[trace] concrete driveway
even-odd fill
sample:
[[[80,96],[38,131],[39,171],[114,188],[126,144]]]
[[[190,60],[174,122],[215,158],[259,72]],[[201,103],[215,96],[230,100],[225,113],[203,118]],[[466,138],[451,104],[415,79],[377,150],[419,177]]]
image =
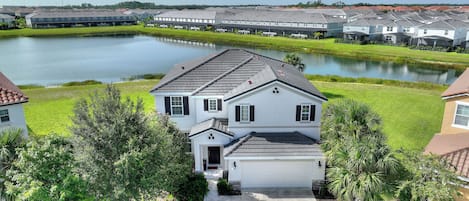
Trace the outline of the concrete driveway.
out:
[[[217,181],[214,179],[208,179],[209,185],[209,192],[203,201],[316,201],[313,194],[311,190],[307,189],[285,188],[280,188],[258,189],[242,189],[242,195],[238,196],[219,196],[217,192],[217,186],[216,188]]]

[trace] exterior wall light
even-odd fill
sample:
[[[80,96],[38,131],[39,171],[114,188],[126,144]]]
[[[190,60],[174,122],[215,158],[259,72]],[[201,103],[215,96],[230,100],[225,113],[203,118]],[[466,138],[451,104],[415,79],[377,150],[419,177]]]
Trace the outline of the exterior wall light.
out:
[[[233,164],[234,169],[236,169],[237,165],[236,161],[234,161]]]
[[[322,166],[321,161],[318,161],[318,166],[321,167]]]

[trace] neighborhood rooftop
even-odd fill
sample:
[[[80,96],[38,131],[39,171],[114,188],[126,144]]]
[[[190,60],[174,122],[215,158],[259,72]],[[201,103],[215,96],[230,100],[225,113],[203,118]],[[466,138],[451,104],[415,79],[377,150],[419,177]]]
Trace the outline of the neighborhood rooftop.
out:
[[[323,154],[318,143],[313,139],[296,132],[290,133],[252,133],[242,138],[237,141],[226,146],[224,153],[225,157],[285,157],[289,156],[306,157],[323,157]]]
[[[469,80],[469,68],[450,86],[444,93],[443,91],[442,97],[447,97],[459,95],[463,95],[464,94],[469,95],[469,82],[466,81]]]
[[[42,12],[38,12],[31,14],[32,19],[33,18],[54,18],[63,17],[67,18],[74,17],[98,17],[119,16],[125,17],[129,16],[120,12],[110,11],[99,11],[89,10],[85,10],[83,11],[54,11]]]
[[[298,89],[324,100],[328,99],[323,95],[294,67],[289,64],[248,51],[239,49],[227,49],[209,57],[183,64],[177,65],[156,85],[152,91],[167,92],[181,92],[192,93],[192,95],[214,95],[225,94],[225,100],[229,99],[274,81],[279,81],[290,86]]]
[[[28,97],[25,95],[23,93],[20,89],[7,78],[4,74],[0,72],[0,106],[9,105],[28,102]]]

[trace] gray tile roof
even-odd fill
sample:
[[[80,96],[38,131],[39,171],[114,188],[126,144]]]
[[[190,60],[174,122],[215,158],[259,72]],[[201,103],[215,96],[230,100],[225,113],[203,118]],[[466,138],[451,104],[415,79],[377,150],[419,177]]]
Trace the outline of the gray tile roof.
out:
[[[291,156],[308,157],[325,157],[317,141],[297,132],[293,132],[291,133],[252,133],[239,139],[225,146],[224,151],[224,156],[227,157],[287,157]]]
[[[216,11],[204,10],[181,10],[179,11],[168,11],[155,16],[157,17],[161,17],[178,18],[182,18],[201,19],[215,19],[216,17],[217,12]]]
[[[226,100],[250,91],[274,81],[279,81],[293,87],[318,97],[324,100],[328,99],[323,95],[294,67],[281,61],[270,58],[248,51],[240,49],[229,49],[201,59],[177,65],[150,91],[153,92],[181,92],[192,93],[192,95],[224,95]]]
[[[130,16],[119,12],[111,11],[95,10],[97,11],[91,10],[83,10],[79,11],[44,11],[33,13],[30,18],[58,18],[83,17],[111,17]]]
[[[344,26],[372,26],[383,25],[388,24],[393,22],[392,20],[382,19],[358,19],[358,20],[344,24]]]
[[[237,9],[232,9],[220,14],[220,19],[224,20],[241,21],[255,21],[272,22],[295,23],[329,23],[329,20],[335,20],[327,17],[323,14],[319,13],[309,13],[298,11],[286,11],[264,10],[259,10]]]
[[[196,125],[192,127],[188,137],[193,137],[205,131],[212,129],[220,132],[225,134],[229,136],[233,136],[233,133],[232,133],[227,130],[228,120],[229,119],[215,118],[211,118]]]
[[[3,14],[0,13],[0,18],[3,19],[14,19],[14,17],[9,15]]]
[[[453,30],[461,28],[469,28],[469,24],[462,21],[450,19],[448,20],[442,20],[434,22],[430,24],[427,24],[420,27],[423,29],[430,29],[447,30]]]

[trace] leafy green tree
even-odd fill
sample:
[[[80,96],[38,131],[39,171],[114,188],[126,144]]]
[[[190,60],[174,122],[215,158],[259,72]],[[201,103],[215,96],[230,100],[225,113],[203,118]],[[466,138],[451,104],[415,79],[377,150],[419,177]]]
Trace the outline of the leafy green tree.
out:
[[[13,167],[8,171],[11,181],[6,182],[7,190],[9,194],[15,195],[18,200],[39,201],[57,200],[61,201],[72,200],[91,200],[87,192],[87,186],[86,182],[73,172],[75,165],[72,146],[70,142],[61,137],[54,136],[50,136],[43,139],[34,140],[28,143],[25,148],[18,149],[19,155],[18,159],[13,163]]]
[[[314,39],[318,40],[322,38],[323,37],[323,33],[319,32],[314,32],[313,36],[314,38]]]
[[[6,191],[6,187],[5,183],[11,179],[7,175],[7,171],[11,169],[13,163],[18,157],[16,150],[18,148],[23,148],[26,144],[27,139],[23,135],[23,130],[16,128],[13,128],[4,130],[0,134],[0,192],[0,200],[13,200],[13,196],[7,195]]]
[[[284,57],[283,61],[296,67],[300,72],[304,72],[305,66],[305,65],[302,61],[301,57],[294,53],[289,53]]]
[[[119,90],[110,85],[101,93],[95,92],[87,99],[80,100],[76,105],[74,110],[73,125],[71,129],[74,136],[75,148],[80,166],[80,172],[84,174],[91,184],[91,188],[97,199],[114,200],[130,200],[151,199],[165,192],[175,193],[182,182],[186,182],[191,172],[191,157],[183,152],[188,139],[173,124],[163,118],[158,120],[155,115],[149,116],[145,115],[143,103],[140,98],[135,102],[128,98],[122,100]]]
[[[406,170],[405,178],[400,181],[395,196],[401,200],[417,201],[426,200],[453,201],[458,194],[457,187],[461,183],[450,164],[438,156],[432,155],[425,155],[420,152],[406,151],[401,150],[400,153],[403,159],[402,162]]]
[[[399,162],[386,144],[386,139],[381,130],[381,118],[366,105],[349,99],[345,99],[331,104],[326,108],[322,122],[322,134],[323,142],[322,147],[326,154],[330,167],[327,171],[327,177],[330,182],[329,189],[339,200],[356,200],[367,201],[382,200],[381,195],[385,193],[392,193],[393,189],[393,181],[401,166]]]

